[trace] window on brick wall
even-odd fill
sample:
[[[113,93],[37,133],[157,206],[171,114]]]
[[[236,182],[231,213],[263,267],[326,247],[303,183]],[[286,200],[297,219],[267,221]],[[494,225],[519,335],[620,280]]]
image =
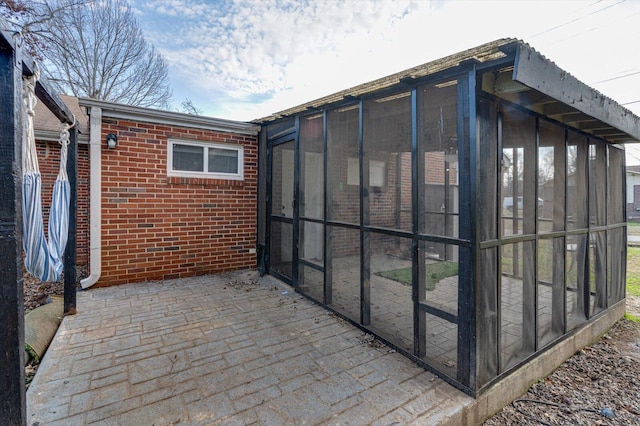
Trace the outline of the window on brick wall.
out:
[[[197,177],[239,180],[243,180],[243,146],[219,144],[191,141],[168,140],[168,176]]]

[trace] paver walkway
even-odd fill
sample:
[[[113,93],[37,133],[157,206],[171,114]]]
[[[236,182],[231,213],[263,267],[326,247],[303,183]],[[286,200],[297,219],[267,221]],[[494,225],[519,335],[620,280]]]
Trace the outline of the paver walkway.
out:
[[[260,278],[255,271],[242,271],[237,273],[133,284],[78,292],[78,314],[65,318],[52,343],[27,394],[28,425],[73,425],[94,424],[117,425],[300,424],[439,424],[454,420],[474,400],[385,346],[370,341],[363,332],[295,293],[287,286],[269,276]]]

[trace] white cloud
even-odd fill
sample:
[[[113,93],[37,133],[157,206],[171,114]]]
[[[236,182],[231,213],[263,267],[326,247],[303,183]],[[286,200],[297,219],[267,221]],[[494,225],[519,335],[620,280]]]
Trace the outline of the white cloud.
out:
[[[579,78],[621,102],[640,100],[640,76],[598,84],[594,83],[609,77],[640,70],[640,55],[635,55],[633,45],[640,35],[640,2],[592,1],[367,1],[304,1],[282,0],[215,2],[196,0],[158,0],[136,3],[135,7],[145,32],[168,60],[178,104],[188,96],[208,114],[235,119],[250,119],[270,114],[306,101],[502,37],[521,37],[546,56]]]

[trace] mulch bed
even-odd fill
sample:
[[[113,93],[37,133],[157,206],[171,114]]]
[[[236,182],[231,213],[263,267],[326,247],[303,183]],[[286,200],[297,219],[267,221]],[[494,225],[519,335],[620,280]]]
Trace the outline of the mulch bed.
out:
[[[564,363],[550,375],[534,384],[525,395],[521,396],[522,401],[507,406],[499,413],[484,423],[488,426],[519,425],[640,425],[640,323],[623,318],[616,324],[598,341],[580,351]],[[628,298],[627,310],[639,317],[637,298]],[[604,414],[612,415],[616,417],[608,417]]]

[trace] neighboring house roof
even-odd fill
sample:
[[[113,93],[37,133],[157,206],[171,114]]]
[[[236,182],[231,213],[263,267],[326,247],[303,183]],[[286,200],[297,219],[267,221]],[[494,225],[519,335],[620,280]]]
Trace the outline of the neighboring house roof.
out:
[[[632,174],[640,174],[640,165],[634,165],[630,166],[626,166],[626,172]]]
[[[547,59],[521,40],[510,38],[504,38],[382,78],[344,90],[256,120],[255,123],[266,123],[331,106],[343,104],[364,98],[382,90],[396,91],[407,90],[428,77],[432,80],[439,77],[443,79],[484,67],[498,67],[494,81],[477,82],[492,91],[494,95],[521,104],[534,111],[613,143],[636,142],[640,140],[640,119],[627,109],[578,80]]]
[[[257,135],[260,129],[258,125],[250,123],[209,117],[170,111],[166,111],[142,107],[120,104],[107,101],[87,98],[79,98],[78,101],[83,108],[99,107],[102,111],[102,116],[105,117],[161,124],[169,126],[178,126],[210,130],[224,132],[238,133],[248,135]]]
[[[58,118],[41,102],[37,102],[35,107],[34,128],[36,139],[41,140],[58,140],[62,125]],[[78,123],[79,140],[86,142],[88,133],[88,117],[80,106],[76,97],[64,95],[59,95],[60,99],[64,102],[72,114],[74,114]]]

